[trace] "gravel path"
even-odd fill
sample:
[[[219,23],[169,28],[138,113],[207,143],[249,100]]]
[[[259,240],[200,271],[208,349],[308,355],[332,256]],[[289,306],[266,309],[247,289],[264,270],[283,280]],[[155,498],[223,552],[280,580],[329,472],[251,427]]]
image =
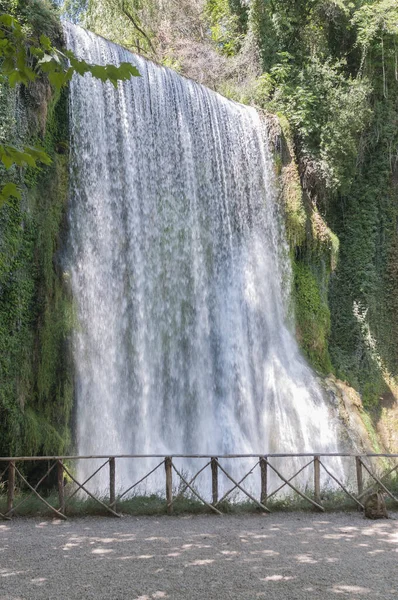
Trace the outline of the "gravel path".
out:
[[[231,600],[265,598],[269,600],[326,600],[378,598],[385,600],[398,598],[398,520],[368,522],[357,512],[346,514],[274,514],[270,516],[208,516],[143,518],[125,517],[119,520],[110,518],[81,518],[64,522],[33,519],[17,519],[13,522],[0,524],[0,600],[72,599],[143,600],[161,599],[190,600]]]

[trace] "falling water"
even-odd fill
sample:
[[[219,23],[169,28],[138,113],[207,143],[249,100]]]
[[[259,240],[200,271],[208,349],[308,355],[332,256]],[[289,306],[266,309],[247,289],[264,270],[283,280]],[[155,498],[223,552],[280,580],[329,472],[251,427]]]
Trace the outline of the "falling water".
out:
[[[289,282],[289,259],[276,203],[272,163],[262,120],[254,109],[232,102],[165,67],[160,67],[78,27],[66,25],[68,46],[88,62],[103,64],[131,61],[142,75],[114,88],[89,76],[72,78],[70,99],[71,121],[71,194],[68,268],[79,321],[74,345],[77,393],[77,441],[79,454],[205,453],[203,454],[337,451],[336,435],[317,380],[300,355],[296,342],[287,325],[286,311]],[[132,480],[137,473],[127,460],[117,469],[124,484]]]

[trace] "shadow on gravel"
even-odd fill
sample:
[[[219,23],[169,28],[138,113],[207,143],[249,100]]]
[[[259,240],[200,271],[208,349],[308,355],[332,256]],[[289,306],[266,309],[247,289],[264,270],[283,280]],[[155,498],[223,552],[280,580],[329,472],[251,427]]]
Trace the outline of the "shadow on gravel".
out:
[[[398,520],[371,522],[356,513],[340,515],[301,515],[197,517],[125,518],[118,520],[89,518],[63,523],[56,521],[20,520],[0,526],[0,600],[79,598],[146,600],[158,599],[189,600],[229,600],[265,598],[269,600],[318,600],[346,598],[357,600],[364,598],[398,599]]]

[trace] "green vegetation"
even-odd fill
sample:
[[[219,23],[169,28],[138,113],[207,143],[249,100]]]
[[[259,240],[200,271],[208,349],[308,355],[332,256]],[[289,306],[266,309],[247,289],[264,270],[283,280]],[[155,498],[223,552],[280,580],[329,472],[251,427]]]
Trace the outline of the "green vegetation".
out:
[[[331,365],[328,350],[328,337],[330,330],[330,314],[326,298],[321,296],[321,293],[316,276],[311,269],[310,265],[301,261],[296,261],[294,265],[294,279],[296,303],[297,334],[299,342],[306,352],[312,363],[319,371],[327,373],[331,371]]]
[[[34,144],[38,135],[52,161],[52,165],[43,170],[31,169],[22,174],[13,173],[21,187],[22,199],[12,198],[3,206],[0,217],[1,256],[0,265],[0,411],[2,427],[0,442],[0,455],[65,451],[70,441],[69,422],[72,400],[72,373],[67,357],[67,339],[70,328],[70,305],[59,268],[55,266],[54,255],[59,247],[59,238],[66,208],[68,172],[67,157],[64,153],[68,142],[66,93],[48,105],[47,129],[42,136],[28,117],[27,126]],[[26,115],[33,100],[31,93],[24,96]],[[48,89],[32,88],[33,93],[46,94]],[[39,100],[44,104],[46,95]]]
[[[120,500],[117,504],[117,513],[121,515],[146,516],[158,516],[167,514],[167,504],[165,498],[158,494],[136,495],[130,498]],[[28,516],[54,517],[54,512],[35,496],[19,491],[14,497],[14,505],[17,509],[13,518]],[[89,497],[79,498],[75,496],[67,504],[65,513],[67,517],[104,516],[113,517],[106,509],[93,499]],[[285,496],[270,499],[266,505],[272,513],[285,512],[313,512],[317,510],[311,504],[296,493],[292,493]],[[352,510],[358,511],[358,505],[342,491],[326,489],[321,491],[321,503],[326,512],[346,512]],[[188,495],[175,500],[173,504],[173,515],[177,516],[191,514],[215,514],[211,509],[207,507],[192,495]],[[262,509],[252,501],[232,501],[224,500],[218,507],[223,514],[233,514],[238,515],[254,513],[262,513]],[[47,494],[43,494],[43,498],[55,509],[59,509],[59,502],[57,494],[52,491]],[[396,479],[392,479],[385,484],[393,494],[397,494],[398,488]],[[0,512],[6,513],[7,501],[7,496],[0,492]],[[385,497],[386,505],[388,510],[395,510],[396,504],[389,497]],[[99,497],[98,499],[105,504],[109,504],[109,497]],[[306,494],[311,498],[312,492],[307,489]]]
[[[398,188],[398,83],[397,66],[398,28],[398,4],[392,0],[303,0],[295,2],[253,0],[248,13],[246,36],[236,57],[242,59],[254,36],[260,62],[258,75],[249,81],[236,77],[228,82],[223,91],[242,101],[255,103],[268,111],[281,115],[282,139],[288,150],[282,158],[281,174],[287,233],[292,253],[298,338],[306,355],[317,370],[324,372],[332,370],[359,390],[368,409],[377,410],[380,397],[390,390],[386,381],[398,375],[397,250]],[[237,17],[239,13],[236,2],[230,4],[230,12]]]

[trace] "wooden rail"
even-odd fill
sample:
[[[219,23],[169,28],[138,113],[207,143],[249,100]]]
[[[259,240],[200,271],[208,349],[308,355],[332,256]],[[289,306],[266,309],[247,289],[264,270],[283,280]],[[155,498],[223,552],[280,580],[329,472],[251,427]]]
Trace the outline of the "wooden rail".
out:
[[[0,518],[9,520],[33,494],[58,518],[67,519],[68,504],[78,492],[86,494],[106,512],[115,517],[119,517],[118,504],[124,498],[129,498],[135,488],[145,481],[163,465],[165,481],[165,505],[167,513],[171,514],[177,500],[183,497],[187,491],[211,511],[221,516],[223,504],[236,489],[266,514],[271,512],[269,502],[284,488],[288,488],[316,510],[323,511],[322,474],[326,474],[328,481],[334,481],[349,499],[362,510],[365,495],[377,490],[384,492],[394,503],[398,504],[398,498],[387,486],[386,478],[398,473],[398,454],[298,453],[256,455],[252,454],[208,455],[131,455],[8,457],[0,457],[0,490],[6,490],[4,505],[0,512]],[[120,493],[116,490],[116,477],[118,461],[132,459],[156,459],[161,459],[159,463],[136,482]],[[330,467],[325,465],[325,458],[350,458],[356,481],[355,490],[349,489],[347,483],[340,480]],[[28,462],[47,462],[47,470],[34,486],[27,480],[25,470],[20,466]],[[82,483],[77,480],[73,462],[95,460],[104,461]],[[105,498],[95,494],[87,485],[104,468],[108,469],[108,492]],[[188,477],[175,463],[175,459],[205,459],[206,463],[192,476]],[[256,459],[249,469],[238,481],[230,473],[230,461]],[[212,495],[208,501],[197,487],[198,476],[207,471]],[[39,489],[46,480],[57,490],[58,504],[53,506]],[[307,469],[312,469],[312,487],[303,489],[291,482]],[[281,463],[304,458],[309,458],[294,474],[284,475]],[[388,459],[394,463],[383,473],[375,473],[372,463],[375,459]],[[246,488],[245,481],[255,472],[259,472],[258,495]],[[220,498],[220,475],[232,485]],[[273,491],[269,490],[272,475],[280,483]],[[182,487],[176,492],[173,486],[173,472]],[[17,489],[29,490],[16,503]],[[75,485],[67,493],[65,478]],[[55,481],[49,479],[56,473]]]
[[[320,453],[310,452],[308,453],[267,453],[267,458],[286,458],[313,457],[316,455],[320,457],[329,457],[390,458],[398,458],[398,454],[378,453]],[[111,455],[68,455],[66,456],[50,455],[38,456],[0,457],[0,462],[17,461],[15,462],[30,461],[68,460],[105,459],[109,459]],[[124,458],[166,458],[165,454],[122,454],[118,455],[112,455],[115,459]],[[172,454],[173,458],[190,458],[197,459],[204,458],[211,459],[215,454]],[[260,454],[226,454],[222,455],[218,455],[218,459],[251,458],[258,458]]]

